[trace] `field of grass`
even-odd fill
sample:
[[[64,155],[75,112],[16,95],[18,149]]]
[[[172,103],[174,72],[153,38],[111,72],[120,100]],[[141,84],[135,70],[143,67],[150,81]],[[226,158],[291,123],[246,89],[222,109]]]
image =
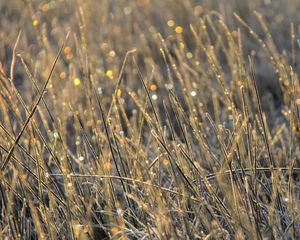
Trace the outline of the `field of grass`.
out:
[[[0,239],[250,239],[300,239],[300,82],[298,78],[300,58],[300,0],[51,0],[0,0]]]

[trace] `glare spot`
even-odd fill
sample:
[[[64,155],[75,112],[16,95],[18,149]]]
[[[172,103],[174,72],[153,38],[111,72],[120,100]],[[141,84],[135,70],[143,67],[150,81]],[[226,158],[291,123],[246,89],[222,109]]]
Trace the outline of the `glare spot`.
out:
[[[167,24],[169,27],[174,27],[175,23],[173,20],[169,20],[168,19]]]
[[[82,157],[81,155],[78,159],[79,161],[83,161],[84,159],[83,155]]]
[[[117,215],[121,215],[122,213],[122,209],[119,209],[119,207],[116,211]]]
[[[157,85],[153,84],[150,86],[150,90],[153,91],[157,91]]]
[[[76,86],[78,86],[82,83],[81,82],[80,78],[75,78],[74,81],[74,85]]]
[[[57,131],[53,132],[53,138],[55,139],[59,137],[58,133],[56,132]]]
[[[183,33],[183,27],[181,26],[176,26],[175,31],[175,32],[179,34]]]
[[[41,9],[43,12],[47,12],[49,9],[49,5],[47,4],[43,4],[41,8]]]
[[[70,60],[73,58],[73,53],[72,52],[68,54],[67,53],[66,57],[69,61]]]
[[[164,160],[162,162],[164,166],[166,166],[170,163],[169,162],[167,159],[162,159]]]
[[[102,95],[103,93],[103,91],[101,87],[98,87],[97,90],[98,94]]]
[[[194,91],[190,91],[192,92],[190,93],[192,97],[195,97],[197,94],[197,92],[193,90]]]
[[[33,26],[36,27],[39,25],[39,21],[38,20],[34,20],[33,22]]]
[[[107,50],[108,46],[109,47],[108,43],[105,42],[101,44],[100,47],[103,51]]]
[[[64,52],[66,55],[72,53],[72,51],[71,47],[67,46],[64,48]]]
[[[124,136],[124,131],[122,129],[120,132],[119,130],[119,135],[122,136]]]
[[[173,89],[173,84],[172,83],[168,83],[166,84],[165,85],[166,89],[169,90]]]
[[[188,59],[192,59],[193,58],[193,54],[191,52],[187,52],[186,55],[186,56]]]
[[[116,54],[114,50],[111,50],[109,53],[109,57],[115,57]]]
[[[66,76],[66,72],[61,72],[60,74],[60,78],[63,79],[65,79],[67,75]]]
[[[112,236],[116,235],[119,231],[119,228],[117,227],[112,227],[110,231]]]
[[[126,6],[123,10],[125,15],[130,15],[132,12],[132,8],[130,6]]]
[[[107,70],[106,75],[108,77],[111,79],[113,78],[113,71],[111,70]]]
[[[198,15],[202,13],[203,11],[203,10],[202,6],[198,5],[194,8],[194,11],[195,15]]]
[[[122,93],[122,91],[123,90],[119,89],[117,91],[117,96],[120,97],[121,97]]]
[[[45,178],[48,178],[49,177],[49,173],[47,172],[45,172]]]
[[[155,101],[156,100],[158,99],[158,96],[155,94],[154,93],[151,97],[151,99]]]

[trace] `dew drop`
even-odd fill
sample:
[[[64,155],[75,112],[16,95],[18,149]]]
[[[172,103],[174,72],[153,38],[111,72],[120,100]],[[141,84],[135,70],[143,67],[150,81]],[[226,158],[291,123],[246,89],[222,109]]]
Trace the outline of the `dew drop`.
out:
[[[166,89],[170,90],[173,89],[173,84],[172,83],[168,83],[166,84],[165,85]]]
[[[192,90],[194,91],[190,91],[192,92],[190,93],[192,97],[195,97],[197,95],[196,91]]]
[[[53,135],[54,139],[57,139],[59,135],[58,134],[56,131],[52,133],[54,134]]]
[[[130,6],[126,6],[123,11],[124,11],[125,16],[126,15],[130,15],[132,12],[132,8]]]
[[[151,97],[151,99],[155,101],[156,100],[158,99],[158,96],[155,94],[154,93]]]
[[[116,211],[117,215],[121,215],[122,214],[122,210],[118,208]]]

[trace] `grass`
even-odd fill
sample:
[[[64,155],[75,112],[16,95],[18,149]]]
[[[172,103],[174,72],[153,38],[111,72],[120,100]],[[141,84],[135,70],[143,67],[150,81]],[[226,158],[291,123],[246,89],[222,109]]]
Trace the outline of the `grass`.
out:
[[[0,2],[0,84],[0,177],[0,231],[0,239],[298,239],[300,235],[299,203],[300,193],[300,135],[299,38],[299,18],[295,12],[300,1],[290,0],[283,4],[280,0],[268,1],[172,1],[143,0],[133,1],[96,0],[24,1],[12,0]]]

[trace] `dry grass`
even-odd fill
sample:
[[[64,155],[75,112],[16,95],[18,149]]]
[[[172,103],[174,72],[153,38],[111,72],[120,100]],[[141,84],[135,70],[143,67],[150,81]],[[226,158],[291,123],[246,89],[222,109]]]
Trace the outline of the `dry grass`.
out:
[[[246,1],[228,0],[224,1],[94,0],[25,1],[13,0],[0,2],[0,85],[0,158],[1,162],[0,203],[0,239],[300,239],[299,203],[300,197],[300,91],[298,75],[299,69],[299,21],[296,10],[300,1]]]

